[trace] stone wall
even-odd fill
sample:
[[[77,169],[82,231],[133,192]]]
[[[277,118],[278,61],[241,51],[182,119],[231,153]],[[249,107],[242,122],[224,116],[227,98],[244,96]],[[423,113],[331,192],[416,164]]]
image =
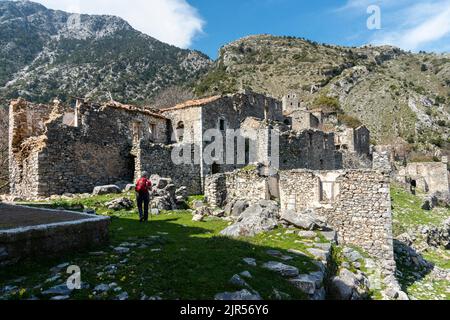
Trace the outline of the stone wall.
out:
[[[316,130],[307,130],[298,133],[296,132],[286,132],[281,134],[280,139],[280,146],[279,150],[280,156],[280,170],[301,169],[301,168],[316,170],[330,170],[339,169],[340,162],[336,160],[337,154],[335,150],[334,139],[334,133],[326,133]]]
[[[424,163],[408,163],[406,167],[400,169],[396,179],[405,183],[415,180],[418,187],[419,191],[432,193],[437,192],[450,192],[449,175],[446,162],[426,162]]]
[[[91,192],[96,185],[102,185],[125,181],[130,182],[134,179],[135,165],[135,159],[131,153],[133,145],[136,141],[167,142],[167,119],[163,117],[144,110],[138,110],[131,107],[115,104],[106,105],[86,104],[79,104],[76,111],[77,119],[73,122],[79,126],[71,126],[64,123],[64,113],[54,106],[51,115],[43,118],[34,119],[36,123],[43,122],[44,128],[39,127],[30,133],[22,134],[23,119],[19,119],[10,126],[10,171],[11,193],[24,198],[30,198],[38,196],[48,196],[54,194]],[[13,104],[10,109],[11,117],[16,120],[19,114]],[[25,107],[29,106],[31,111],[35,105],[24,103]],[[20,132],[20,138],[15,138]]]
[[[326,171],[318,172],[303,170],[280,171],[281,209],[291,209],[300,212],[307,208],[314,208],[318,213],[326,218],[328,222],[337,232],[341,243],[348,245],[355,245],[361,247],[374,257],[383,259],[386,269],[392,271],[396,269],[393,254],[392,219],[389,177],[380,171],[368,170]]]
[[[74,215],[79,215],[83,220],[35,226],[10,230],[0,230],[0,266],[13,264],[31,257],[53,257],[71,250],[77,250],[89,248],[106,244],[109,238],[108,230],[111,220],[107,217],[88,216],[83,214],[74,213]]]
[[[346,128],[342,131],[336,133],[335,138],[335,145],[339,150],[351,152],[363,155],[370,155],[370,131],[364,126],[356,128]]]
[[[372,160],[373,168],[374,170],[378,170],[383,171],[387,173],[391,173],[393,169],[392,166],[391,157],[391,153],[388,151],[374,151],[372,154],[373,162]]]
[[[37,104],[30,104],[23,100],[19,99],[11,102],[9,110],[9,159],[10,191],[17,196],[22,197],[29,196],[34,197],[38,195],[39,180],[37,175],[38,170],[39,154],[44,144],[45,123],[49,120],[53,108],[52,106]]]
[[[205,182],[205,197],[210,204],[217,207],[223,207],[227,203],[233,202],[234,200],[247,199],[253,201],[270,199],[270,197],[267,177],[261,176],[258,170],[242,169],[230,173],[218,174],[206,177]]]
[[[139,177],[143,171],[147,171],[151,175],[156,174],[162,177],[171,178],[176,187],[186,186],[188,194],[193,195],[203,194],[201,174],[200,175],[201,168],[199,163],[195,163],[175,164],[172,158],[172,152],[176,146],[183,150],[183,146],[177,145],[152,144],[147,142],[142,142],[136,152],[136,171],[135,176]],[[194,152],[192,145],[185,145],[186,149],[191,151],[191,153]]]
[[[291,118],[292,130],[297,131],[301,131],[311,129],[318,129],[321,125],[320,120],[310,112],[305,110],[298,110],[293,112],[288,116]]]

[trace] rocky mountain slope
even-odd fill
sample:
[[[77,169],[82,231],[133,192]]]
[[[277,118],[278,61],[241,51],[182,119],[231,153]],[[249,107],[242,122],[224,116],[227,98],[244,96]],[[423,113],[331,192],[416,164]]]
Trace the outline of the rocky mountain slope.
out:
[[[219,57],[214,66],[196,85],[196,94],[200,96],[223,92],[229,92],[245,88],[279,97],[294,91],[309,108],[323,107],[322,103],[327,101],[341,109],[348,115],[356,118],[369,127],[377,143],[394,143],[403,142],[413,148],[428,152],[433,155],[440,155],[439,149],[448,149],[450,126],[450,55],[420,54],[412,54],[393,47],[366,47],[354,48],[324,45],[298,38],[261,35],[240,39],[221,48]]]
[[[66,12],[50,10],[39,4],[27,1],[0,1],[0,97],[3,104],[8,100],[19,96],[37,102],[48,102],[57,96],[64,100],[70,96],[84,96],[98,100],[109,99],[111,94],[116,101],[142,103],[148,101],[162,89],[188,82],[209,67],[211,62],[208,57],[198,51],[184,50],[168,45],[135,30],[125,21],[117,17],[90,15],[74,15]]]

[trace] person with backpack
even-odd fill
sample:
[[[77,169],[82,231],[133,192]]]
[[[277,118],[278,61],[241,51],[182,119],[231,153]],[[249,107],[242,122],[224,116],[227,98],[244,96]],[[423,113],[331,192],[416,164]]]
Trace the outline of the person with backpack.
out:
[[[148,177],[149,177],[148,173],[144,171],[141,176],[141,178],[137,180],[135,189],[137,196],[137,204],[139,212],[140,222],[147,222],[148,220],[149,210],[150,196],[149,192],[152,188],[152,184]]]

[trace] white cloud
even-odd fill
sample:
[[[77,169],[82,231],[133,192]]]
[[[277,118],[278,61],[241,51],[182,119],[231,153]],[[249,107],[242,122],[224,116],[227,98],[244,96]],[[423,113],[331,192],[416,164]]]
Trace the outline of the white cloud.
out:
[[[190,47],[193,41],[196,36],[203,33],[203,27],[205,23],[195,8],[189,4],[186,0],[34,0],[52,9],[56,9],[78,13],[116,15],[128,21],[136,29],[162,41],[171,44],[184,48]]]
[[[420,50],[429,47],[439,47],[441,42],[445,40],[450,34],[450,0],[438,1],[421,3],[403,10],[397,13],[398,19],[396,25],[392,27],[388,27],[374,36],[371,43],[378,44],[386,44],[395,45],[401,48],[409,50]]]
[[[393,45],[403,49],[415,51],[422,50],[444,51],[448,50],[448,42],[450,38],[450,0],[347,0],[344,5],[336,9],[336,12],[354,15],[367,17],[366,10],[369,5],[379,5],[381,9],[382,23],[382,30],[366,32],[366,36],[369,43],[377,45]]]

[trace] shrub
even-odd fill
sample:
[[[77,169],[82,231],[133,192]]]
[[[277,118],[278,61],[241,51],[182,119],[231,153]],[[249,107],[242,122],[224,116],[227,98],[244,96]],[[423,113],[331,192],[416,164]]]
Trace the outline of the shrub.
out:
[[[324,112],[341,112],[341,108],[338,99],[332,97],[324,96],[318,96],[314,101],[313,105],[317,108],[322,108]]]
[[[411,154],[409,161],[412,162],[435,162],[435,158],[432,156],[424,154],[414,153],[416,154]]]
[[[348,127],[353,128],[357,128],[361,126],[362,124],[362,122],[358,119],[355,117],[349,115],[343,114],[339,114],[338,117],[338,121]]]

